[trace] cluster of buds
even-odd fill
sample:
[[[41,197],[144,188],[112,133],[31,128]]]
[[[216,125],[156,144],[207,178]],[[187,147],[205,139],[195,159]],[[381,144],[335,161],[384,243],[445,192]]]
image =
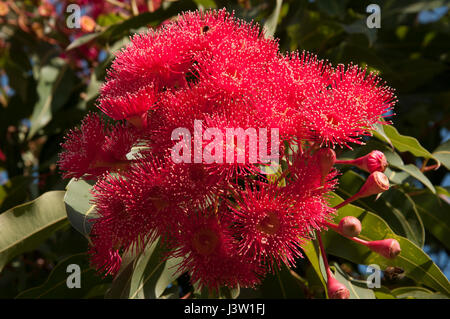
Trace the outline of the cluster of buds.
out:
[[[381,152],[377,150],[373,151],[366,155],[353,160],[336,160],[336,155],[334,151],[330,149],[322,149],[316,153],[320,156],[317,159],[322,169],[322,174],[326,174],[330,171],[334,164],[342,164],[351,165],[370,173],[365,182],[358,192],[333,208],[338,209],[358,199],[381,193],[389,189],[389,181],[384,172],[387,166],[387,161],[385,155]],[[358,218],[351,216],[346,216],[340,220],[339,224],[335,224],[327,221],[323,224],[329,228],[357,243],[365,246],[374,252],[388,259],[394,259],[400,254],[401,250],[400,243],[396,240],[391,238],[372,241],[368,241],[358,238],[362,230],[362,225]],[[329,297],[333,299],[348,299],[350,295],[349,291],[344,285],[334,278],[326,260],[325,250],[319,234],[319,243],[326,268],[327,278],[327,287]]]

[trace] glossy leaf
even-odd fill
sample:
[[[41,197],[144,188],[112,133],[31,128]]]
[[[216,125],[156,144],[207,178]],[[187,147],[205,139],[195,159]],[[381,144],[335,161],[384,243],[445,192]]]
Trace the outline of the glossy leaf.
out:
[[[67,46],[66,51],[69,51],[79,47],[87,44],[97,38],[103,33],[99,32],[94,32],[96,33],[91,33],[85,34],[80,37],[79,37]]]
[[[118,274],[114,280],[111,288],[107,294],[108,298],[144,299],[152,299],[161,297],[168,285],[178,278],[181,273],[176,273],[177,265],[181,260],[180,258],[170,258],[166,260],[163,259],[162,248],[159,243],[159,240],[157,240],[147,247],[143,252],[139,254],[129,263],[124,266],[122,271]]]
[[[64,197],[64,201],[66,208],[68,220],[75,229],[85,236],[88,236],[91,230],[93,221],[96,216],[95,206],[91,204],[92,196],[90,192],[94,184],[94,181],[87,181],[80,179],[72,179],[66,187],[66,193]]]
[[[427,230],[433,234],[447,249],[450,249],[450,207],[449,203],[438,196],[427,191],[422,191],[420,192],[412,192],[411,197],[414,201],[420,215]]]
[[[51,121],[53,113],[61,108],[68,100],[75,80],[74,73],[64,61],[59,58],[54,58],[50,64],[46,65],[40,70],[38,78],[37,92],[39,96],[39,99],[35,106],[30,119],[31,125],[28,135],[30,140],[37,132]]]
[[[395,127],[390,125],[384,125],[384,131],[386,135],[390,140],[396,149],[401,152],[409,152],[418,157],[422,157],[431,159],[435,159],[433,155],[420,144],[418,140],[410,136],[403,135],[399,133]]]
[[[434,150],[433,155],[435,157],[448,169],[450,170],[450,140],[447,141]]]
[[[320,255],[320,250],[316,240],[309,240],[302,245],[302,249],[304,253],[308,259],[311,264],[313,270],[320,282],[326,294],[327,294],[327,287],[323,269],[324,268],[322,259]]]
[[[63,203],[64,191],[51,191],[44,194],[34,200],[10,209],[0,215],[0,272],[6,264],[17,255],[35,248],[56,231],[68,224],[65,208]]]
[[[197,7],[193,1],[189,0],[174,2],[166,9],[162,8],[154,12],[146,12],[128,19],[120,23],[112,25],[102,32],[100,36],[102,40],[105,40],[109,43],[129,34],[131,30],[140,28],[149,25],[155,27],[161,24],[165,20],[177,15],[181,12],[191,10],[195,10]]]

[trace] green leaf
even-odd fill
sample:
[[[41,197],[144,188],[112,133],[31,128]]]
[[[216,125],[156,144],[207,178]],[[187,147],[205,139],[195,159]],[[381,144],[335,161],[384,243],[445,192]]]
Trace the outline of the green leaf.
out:
[[[386,134],[384,130],[384,125],[380,123],[377,123],[373,126],[374,128],[373,132],[374,136],[383,141],[383,140],[386,142],[393,148],[392,142]]]
[[[412,164],[405,165],[401,166],[397,166],[392,164],[390,165],[406,172],[416,179],[421,182],[429,189],[434,193],[436,193],[436,190],[434,186],[426,176],[420,171],[418,167]]]
[[[425,158],[437,160],[433,155],[422,146],[420,144],[417,139],[409,136],[401,135],[394,126],[388,125],[384,125],[384,131],[386,135],[390,140],[395,148],[401,152],[409,152],[418,157],[423,157]]]
[[[440,161],[446,168],[450,170],[450,140],[449,140],[437,147],[432,154],[432,155]]]
[[[327,287],[325,279],[324,280],[325,277],[321,268],[321,264],[323,265],[322,259],[320,256],[320,250],[316,240],[312,241],[313,240],[308,240],[310,241],[306,241],[302,246],[302,249],[304,253],[310,262],[313,270],[317,277],[320,281],[325,292],[326,295],[327,293]]]
[[[358,205],[374,212],[382,218],[392,227],[396,234],[406,237],[422,248],[425,240],[425,232],[423,224],[414,202],[409,196],[399,189],[392,188],[385,192],[376,200],[373,199],[373,196],[365,198],[359,199],[354,203]],[[364,183],[364,179],[359,175],[352,171],[347,171],[340,179],[338,192],[348,197],[357,192]]]
[[[62,298],[67,299],[77,299],[89,297],[91,295],[98,296],[105,292],[110,280],[104,278],[93,269],[90,267],[87,255],[83,253],[71,256],[59,262],[50,274],[44,284],[27,290],[19,294],[16,298],[21,299],[58,299]],[[71,273],[67,272],[68,266],[73,264],[80,266],[80,288],[69,288],[67,285],[67,280]],[[93,288],[97,289],[95,293],[93,292]]]
[[[67,224],[67,218],[63,202],[64,191],[51,191],[44,194],[32,201],[15,207],[1,214],[0,215],[0,271],[13,258],[18,255],[35,248],[52,234]]]
[[[448,297],[442,294],[438,293],[434,293],[431,291],[425,288],[421,287],[402,287],[394,289],[391,292],[399,299],[448,299]]]
[[[373,290],[367,287],[367,282],[365,281],[357,280],[353,278],[342,270],[337,263],[333,263],[334,269],[335,269],[334,274],[335,277],[338,281],[346,286],[350,293],[350,299],[375,299],[375,295]]]
[[[405,172],[401,172],[392,170],[388,167],[387,167],[384,173],[389,179],[392,183],[397,184],[401,184],[405,183],[406,179],[407,179],[411,176],[409,174]]]
[[[450,295],[450,284],[448,280],[442,272],[434,263],[429,256],[425,253],[417,246],[406,238],[394,234],[386,222],[378,216],[368,211],[352,205],[347,205],[338,210],[335,221],[338,221],[345,216],[355,216],[362,222],[362,231],[359,238],[370,241],[388,238],[393,238],[399,241],[402,250],[399,256],[394,259],[387,259],[371,251],[365,246],[357,244],[349,239],[343,237],[332,231],[325,232],[322,237],[328,253],[344,258],[358,264],[366,264],[364,265],[377,264],[382,269],[392,265],[403,269],[406,276],[414,280],[419,284],[423,284],[439,292]],[[343,201],[339,196],[335,195],[330,201],[330,205],[334,206]]]
[[[79,47],[84,45],[90,42],[99,37],[102,33],[100,32],[97,32],[93,33],[89,33],[82,36],[76,39],[71,43],[67,46],[66,51],[72,50]]]
[[[181,273],[177,273],[177,264],[183,259],[175,258],[163,259],[162,248],[158,240],[156,240],[130,262],[124,266],[120,273],[115,278],[111,287],[106,296],[108,298],[143,299],[151,299],[160,298],[169,284],[176,280]]]
[[[91,231],[92,225],[96,215],[95,205],[91,204],[92,197],[91,190],[95,182],[93,181],[86,181],[82,179],[75,179],[73,178],[66,187],[66,192],[64,197],[64,201],[67,213],[68,220],[75,229],[82,234],[87,237]]]
[[[53,58],[49,64],[42,67],[37,77],[38,84],[37,87],[37,91],[39,98],[33,110],[30,120],[31,124],[28,139],[31,139],[37,132],[51,121],[53,113],[60,109],[68,100],[73,86],[75,82],[75,75],[64,60],[60,58]]]
[[[393,295],[391,291],[387,288],[383,286],[379,287],[381,288],[376,288],[373,290],[375,295],[377,299],[396,299],[395,295]]]
[[[411,198],[415,203],[426,229],[430,232],[448,249],[450,249],[450,207],[449,203],[438,196],[427,191],[422,191],[420,192],[415,192],[411,193]]]

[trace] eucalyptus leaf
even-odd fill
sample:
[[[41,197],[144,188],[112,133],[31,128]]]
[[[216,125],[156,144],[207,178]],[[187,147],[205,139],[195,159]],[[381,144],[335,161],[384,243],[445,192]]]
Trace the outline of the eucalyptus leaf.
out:
[[[423,157],[425,158],[437,160],[433,155],[420,144],[418,140],[410,136],[406,136],[399,133],[395,127],[390,125],[384,125],[384,131],[386,135],[390,140],[395,148],[401,152],[409,152],[418,157]]]
[[[450,139],[435,149],[433,153],[432,153],[434,157],[438,159],[446,168],[450,170]]]
[[[177,264],[183,260],[180,258],[172,258],[164,259],[163,251],[159,239],[152,243],[147,245],[147,248],[142,252],[137,254],[133,260],[124,266],[120,273],[115,278],[110,289],[107,294],[107,298],[146,299],[153,299],[161,297],[169,284],[176,280],[181,275],[177,270]]]
[[[68,224],[66,213],[63,201],[64,191],[50,191],[42,195],[36,199],[10,209],[0,215],[0,271],[12,259],[16,256],[36,248],[56,231],[60,229]]]
[[[37,132],[51,121],[53,113],[60,109],[68,100],[73,87],[75,83],[75,77],[74,73],[64,61],[62,58],[53,58],[49,64],[42,67],[37,76],[37,91],[39,98],[34,108],[30,119],[31,125],[28,135],[28,139],[31,139]]]
[[[64,197],[64,201],[66,208],[68,220],[75,229],[86,237],[89,236],[96,214],[95,207],[91,202],[92,198],[91,190],[95,182],[93,181],[88,181],[81,179],[72,179],[66,187],[66,193]]]
[[[448,249],[450,249],[450,204],[438,196],[428,191],[423,191],[419,192],[412,192],[411,197],[415,204],[422,219],[426,229],[430,232]]]

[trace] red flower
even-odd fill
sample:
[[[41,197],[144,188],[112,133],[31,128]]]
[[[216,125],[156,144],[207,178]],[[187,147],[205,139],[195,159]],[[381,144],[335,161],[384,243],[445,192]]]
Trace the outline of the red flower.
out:
[[[233,239],[228,229],[229,225],[225,220],[219,220],[215,215],[210,212],[198,213],[191,211],[190,216],[183,219],[178,233],[177,240],[178,247],[173,255],[179,257],[185,257],[179,268],[179,273],[189,272],[192,284],[198,284],[198,288],[207,287],[210,291],[214,290],[218,291],[219,287],[226,286],[233,288],[238,286],[243,287],[252,287],[259,283],[262,271],[258,265],[243,257],[238,255]]]
[[[373,125],[377,123],[381,123],[380,118],[387,112],[391,110],[395,101],[395,97],[392,89],[380,84],[380,79],[373,73],[366,75],[366,69],[362,70],[356,66],[349,65],[347,69],[342,65],[339,65],[331,79],[332,88],[321,91],[319,95],[314,95],[305,102],[307,108],[305,125],[311,130],[311,139],[316,140],[322,145],[330,146],[336,144],[348,146],[349,142],[361,144],[360,137],[364,135],[370,135],[369,130],[373,129]]]
[[[310,226],[316,226],[314,216],[310,222],[311,215],[316,214],[308,205],[311,201],[297,202],[279,187],[262,183],[258,183],[251,185],[247,185],[246,189],[237,193],[238,203],[228,203],[233,213],[231,220],[235,236],[239,239],[238,245],[239,253],[257,262],[265,265],[271,270],[275,265],[279,268],[282,262],[289,266],[294,266],[296,258],[302,256],[300,249],[303,240],[309,238]]]
[[[131,121],[135,118],[142,118],[142,126],[146,125],[146,112],[155,108],[156,108],[157,94],[154,84],[142,81],[133,81],[130,83],[125,83],[116,79],[111,79],[104,84],[101,89],[101,96],[98,107],[106,114],[110,117],[116,120],[130,119]]]
[[[166,256],[184,257],[177,272],[189,272],[192,283],[215,291],[225,285],[231,287],[254,287],[266,273],[284,264],[292,267],[301,255],[302,242],[310,237],[311,232],[324,230],[336,210],[327,204],[328,193],[336,187],[335,154],[330,147],[361,143],[361,139],[392,107],[395,101],[393,91],[380,82],[378,77],[354,66],[333,68],[330,64],[309,53],[279,54],[277,40],[265,38],[257,25],[240,21],[224,10],[184,13],[175,21],[166,23],[158,29],[134,36],[128,46],[118,53],[109,70],[98,101],[98,108],[114,121],[125,121],[107,125],[98,115],[90,114],[83,120],[81,128],[73,130],[66,136],[59,162],[65,177],[99,178],[92,192],[98,215],[92,230],[92,262],[97,269],[108,274],[117,274],[123,252],[137,252],[160,236],[168,249]],[[261,169],[262,156],[274,156],[271,149],[278,141],[281,164],[276,174],[268,174]],[[267,146],[266,155],[260,146]],[[351,198],[338,205],[345,205]]]
[[[83,119],[81,127],[71,130],[65,137],[65,142],[60,145],[64,150],[60,153],[58,164],[61,170],[65,171],[64,178],[79,178],[84,176],[90,178],[99,176],[109,171],[126,167],[127,163],[126,155],[130,150],[136,139],[131,128],[121,125],[119,125],[113,128],[109,125],[104,123],[98,115],[90,113]]]

